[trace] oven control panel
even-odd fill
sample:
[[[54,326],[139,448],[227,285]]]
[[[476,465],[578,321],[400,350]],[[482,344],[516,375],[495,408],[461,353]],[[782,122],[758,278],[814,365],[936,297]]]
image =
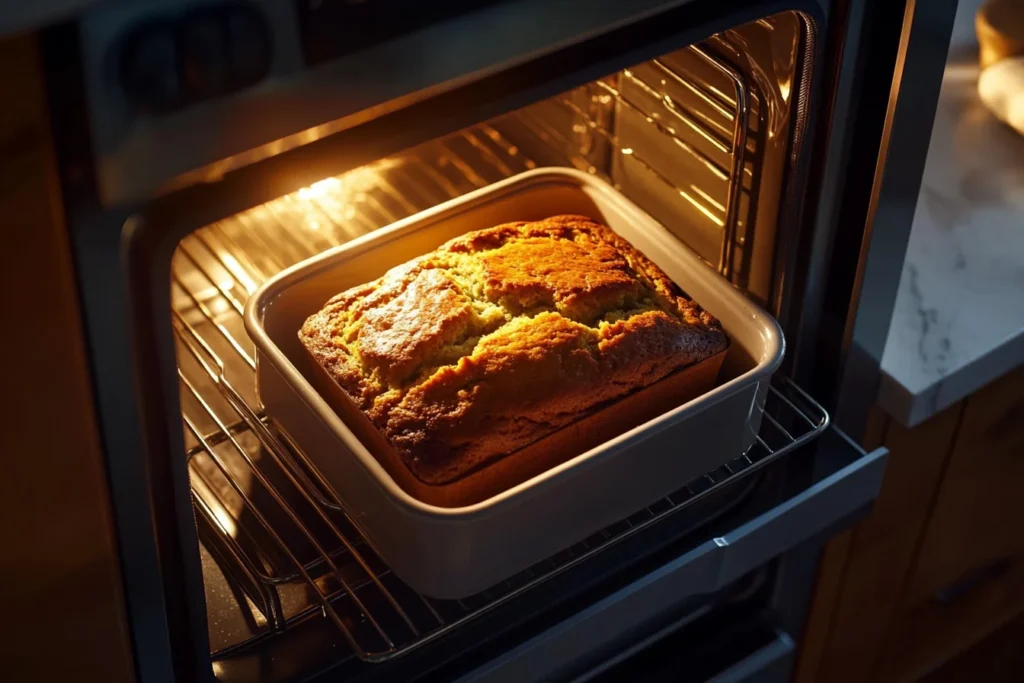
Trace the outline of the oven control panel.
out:
[[[196,102],[225,95],[255,84],[268,75],[272,59],[273,37],[265,15],[253,5],[237,2],[202,7],[152,19],[128,28],[115,47],[119,83],[129,101],[141,113],[158,114],[186,107]]]
[[[321,63],[398,37],[412,31],[501,0],[446,0],[442,2],[423,0],[296,0],[302,36],[304,58],[311,64]]]
[[[113,48],[120,86],[128,102],[142,115],[159,115],[229,94],[258,83],[269,75],[274,56],[275,32],[285,28],[280,25],[272,26],[261,5],[247,0],[215,1],[211,3],[187,4],[127,26]],[[298,0],[294,1],[295,28],[303,65],[310,67],[357,52],[499,0],[448,0],[444,2],[425,2],[421,0]]]

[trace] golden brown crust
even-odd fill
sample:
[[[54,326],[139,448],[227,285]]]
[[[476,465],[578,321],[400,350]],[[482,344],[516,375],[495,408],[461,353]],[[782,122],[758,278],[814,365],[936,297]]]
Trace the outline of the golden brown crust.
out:
[[[688,298],[660,269],[610,229],[582,216],[560,216],[537,222],[507,224],[457,237],[433,252],[387,272],[381,279],[336,295],[304,324],[298,335],[305,346],[380,431],[417,478],[429,484],[444,484],[538,439],[619,398],[728,348],[728,341],[718,322]]]

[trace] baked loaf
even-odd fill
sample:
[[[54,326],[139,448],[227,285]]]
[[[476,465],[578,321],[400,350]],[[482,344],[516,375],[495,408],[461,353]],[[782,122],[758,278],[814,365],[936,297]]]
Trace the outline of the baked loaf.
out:
[[[559,216],[540,221],[511,223],[466,234],[421,257],[389,270],[380,279],[338,294],[304,324],[298,336],[305,347],[378,430],[402,462],[421,483],[444,485],[535,441],[624,396],[725,350],[729,343],[718,321],[692,301],[654,264],[606,226],[581,216]]]

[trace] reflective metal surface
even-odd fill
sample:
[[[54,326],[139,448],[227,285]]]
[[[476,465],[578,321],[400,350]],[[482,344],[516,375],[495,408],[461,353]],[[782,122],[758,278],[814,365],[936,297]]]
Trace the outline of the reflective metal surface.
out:
[[[223,654],[323,612],[339,627],[356,655],[374,662],[425,644],[661,519],[762,468],[823,431],[828,416],[807,396],[785,382],[772,390],[763,430],[756,446],[722,472],[716,472],[551,560],[480,595],[458,603],[434,601],[416,595],[393,576],[355,529],[302,454],[262,413],[255,395],[253,351],[240,319],[247,298],[266,278],[293,263],[454,196],[538,165],[534,159],[553,156],[596,173],[591,137],[610,142],[618,155],[629,149],[632,131],[615,134],[596,121],[622,103],[614,79],[579,89],[519,112],[312,186],[199,230],[180,244],[172,266],[172,316],[178,343],[179,372],[194,503],[208,531],[205,544],[223,565],[251,613],[244,628],[229,629],[211,619],[211,648]],[[651,120],[651,126],[674,144],[690,149],[693,138],[713,133],[685,109],[692,125],[678,134]],[[663,161],[664,172],[647,165],[647,183],[668,184],[680,172]],[[716,96],[663,64],[660,73],[703,93],[706,100]],[[731,213],[719,204],[713,218],[721,241],[736,234],[722,225]],[[731,165],[717,166],[708,158],[695,155],[727,182]],[[715,62],[708,48],[690,48],[699,63]],[[746,116],[732,115],[732,140],[746,139],[736,128]],[[654,90],[636,76],[626,73],[618,77]],[[225,611],[235,621],[236,610],[213,608],[211,618]],[[728,135],[720,148],[729,153]]]

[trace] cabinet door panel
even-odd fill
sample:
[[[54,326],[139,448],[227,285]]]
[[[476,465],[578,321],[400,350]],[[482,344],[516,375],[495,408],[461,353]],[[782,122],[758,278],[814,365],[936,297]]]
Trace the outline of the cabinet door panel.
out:
[[[912,681],[938,667],[1024,611],[1024,413],[1024,367],[1013,372],[967,399],[960,428],[913,566],[898,611],[887,636],[882,681]]]
[[[1000,560],[1024,553],[1024,396],[1024,367],[1001,379],[968,399],[964,417],[949,465],[937,496],[905,600],[909,604],[919,604]]]

